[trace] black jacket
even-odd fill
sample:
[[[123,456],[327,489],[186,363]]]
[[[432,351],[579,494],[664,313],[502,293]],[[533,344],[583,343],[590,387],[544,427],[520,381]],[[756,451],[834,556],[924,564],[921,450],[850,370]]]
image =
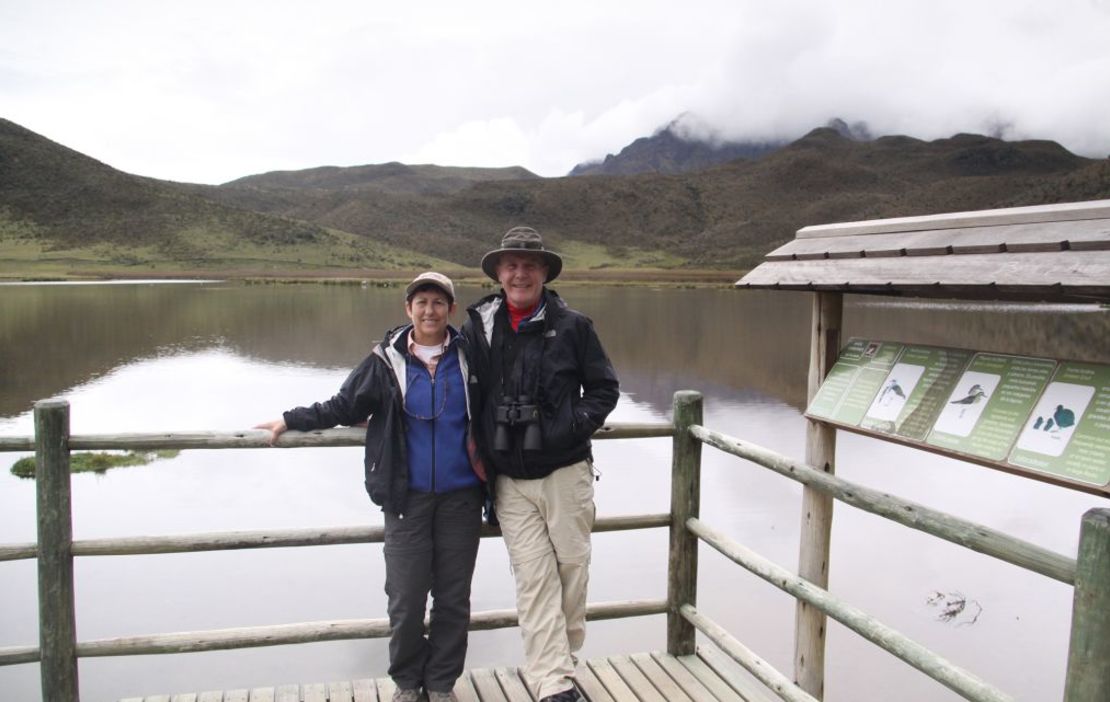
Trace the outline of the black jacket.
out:
[[[542,478],[559,468],[591,457],[591,437],[617,404],[620,384],[589,318],[572,309],[553,291],[545,288],[543,314],[534,320],[523,322],[516,333],[511,328],[503,293],[487,296],[468,308],[468,318],[461,329],[469,348],[471,374],[476,374],[480,390],[472,417],[477,442],[488,472],[518,478]],[[509,431],[510,451],[495,451],[496,410],[505,395],[516,397],[525,395],[539,406],[542,450],[526,451],[522,447],[523,431],[520,427]]]
[[[367,420],[365,448],[365,486],[371,500],[386,511],[403,514],[409,485],[409,465],[405,437],[404,397],[401,388],[406,372],[407,340],[411,324],[390,330],[383,341],[352,371],[337,393],[329,400],[306,407],[298,407],[284,413],[283,417],[289,429],[306,431],[343,425],[351,426]],[[463,379],[469,379],[465,349],[466,339],[449,328],[453,338],[446,353],[459,353]],[[471,413],[470,397],[468,392],[467,413]]]

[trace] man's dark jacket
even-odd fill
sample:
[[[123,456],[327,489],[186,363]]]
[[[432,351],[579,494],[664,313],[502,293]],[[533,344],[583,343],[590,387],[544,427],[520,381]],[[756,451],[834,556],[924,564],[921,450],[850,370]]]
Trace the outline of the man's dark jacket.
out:
[[[616,405],[619,395],[619,382],[589,318],[572,309],[553,291],[545,288],[542,306],[531,320],[524,320],[516,333],[511,328],[503,292],[486,297],[467,308],[468,318],[461,329],[469,347],[471,375],[476,375],[481,392],[471,394],[478,397],[471,423],[488,473],[526,479],[543,478],[559,468],[591,457],[591,435],[599,428]],[[506,452],[494,451],[495,411],[505,395],[518,397],[523,393],[540,407],[542,451],[523,450],[523,429],[510,430],[511,448]]]
[[[412,324],[394,328],[350,374],[337,393],[328,401],[284,412],[283,417],[289,429],[306,431],[343,425],[351,426],[367,420],[365,450],[365,486],[371,500],[388,512],[403,514],[410,481],[410,467],[406,439],[404,396],[401,387],[406,375],[407,342]],[[466,388],[469,377],[465,349],[466,340],[456,331],[449,328],[450,342],[445,353],[458,354],[462,376],[457,382],[458,389],[467,397],[467,413],[471,415],[470,396]]]

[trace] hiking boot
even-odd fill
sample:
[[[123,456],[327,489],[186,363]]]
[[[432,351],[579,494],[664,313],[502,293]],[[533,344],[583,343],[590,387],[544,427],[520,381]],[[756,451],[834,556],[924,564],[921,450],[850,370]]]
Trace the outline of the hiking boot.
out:
[[[446,692],[432,691],[428,691],[428,698],[429,702],[458,702],[458,699],[453,691]]]
[[[392,698],[392,702],[422,702],[423,699],[419,688],[398,688],[394,692]]]
[[[583,702],[582,698],[574,687],[543,698],[539,702]]]

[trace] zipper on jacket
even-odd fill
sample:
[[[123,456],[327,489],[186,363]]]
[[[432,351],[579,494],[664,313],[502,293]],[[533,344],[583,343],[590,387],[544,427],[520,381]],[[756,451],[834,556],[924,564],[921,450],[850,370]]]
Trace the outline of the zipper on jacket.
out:
[[[435,380],[435,375],[430,372],[430,384],[431,390],[430,394],[431,400],[431,448],[432,452],[431,459],[431,491],[434,495],[436,491],[436,426],[437,422],[435,410],[436,400]],[[438,363],[436,369],[438,372]]]

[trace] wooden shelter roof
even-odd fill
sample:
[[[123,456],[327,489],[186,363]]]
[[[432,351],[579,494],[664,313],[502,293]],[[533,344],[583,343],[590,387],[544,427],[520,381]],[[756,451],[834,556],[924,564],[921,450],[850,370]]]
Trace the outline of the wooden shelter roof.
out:
[[[736,283],[737,287],[954,298],[1080,302],[1110,302],[1110,200],[1094,201],[810,226],[799,230],[795,239],[768,254],[763,262]]]

